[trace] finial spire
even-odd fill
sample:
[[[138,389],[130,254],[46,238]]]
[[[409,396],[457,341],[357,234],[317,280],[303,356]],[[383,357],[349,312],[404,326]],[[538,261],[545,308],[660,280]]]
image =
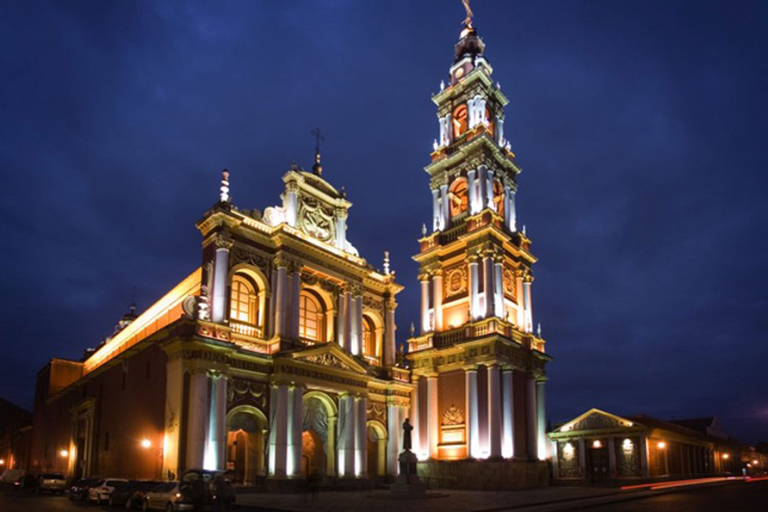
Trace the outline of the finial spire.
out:
[[[390,264],[389,251],[385,249],[384,254],[384,261],[383,265],[384,269],[384,274],[386,275],[390,275]]]
[[[322,167],[320,162],[321,158],[320,147],[320,141],[325,139],[322,133],[319,128],[316,128],[311,131],[311,134],[315,136],[316,140],[315,163],[312,168],[314,173],[321,177],[322,174]]]
[[[473,15],[474,16],[470,6],[470,0],[462,0],[462,3],[465,9],[466,13],[467,16],[465,20],[465,24],[468,28],[472,26]]]
[[[230,202],[231,198],[229,195],[229,172],[226,168],[222,172],[222,177],[220,189],[220,202]]]

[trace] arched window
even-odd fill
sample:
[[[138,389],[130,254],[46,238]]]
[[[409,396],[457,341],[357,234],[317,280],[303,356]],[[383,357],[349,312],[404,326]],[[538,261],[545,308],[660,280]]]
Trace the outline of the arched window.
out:
[[[258,296],[256,288],[249,279],[241,275],[235,275],[232,280],[230,319],[256,325],[258,317]]]
[[[374,322],[367,316],[363,316],[363,355],[373,357],[377,357],[376,350],[376,332]]]
[[[305,339],[313,341],[322,341],[323,312],[320,302],[311,292],[304,291],[300,293],[299,308],[299,337]]]
[[[495,125],[493,116],[492,118],[490,109],[486,106],[486,118],[488,121],[487,130],[491,136],[492,138],[494,134],[494,125]]]
[[[468,201],[467,190],[467,180],[464,178],[458,178],[452,183],[449,191],[450,213],[452,218],[467,210]]]
[[[466,132],[468,125],[468,111],[466,105],[462,104],[455,109],[453,113],[453,121],[454,139],[458,138]]]

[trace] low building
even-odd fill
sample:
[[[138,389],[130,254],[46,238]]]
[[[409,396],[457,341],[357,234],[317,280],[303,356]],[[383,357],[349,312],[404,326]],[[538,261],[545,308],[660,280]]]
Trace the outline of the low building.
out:
[[[0,397],[0,475],[6,470],[13,470],[26,469],[30,445],[30,438],[32,419],[32,413]]]
[[[644,415],[637,415],[622,417],[594,408],[549,432],[552,452],[553,477],[556,481],[576,483],[605,484],[724,475],[742,475],[743,446],[725,434],[716,417],[703,419],[666,421]]]

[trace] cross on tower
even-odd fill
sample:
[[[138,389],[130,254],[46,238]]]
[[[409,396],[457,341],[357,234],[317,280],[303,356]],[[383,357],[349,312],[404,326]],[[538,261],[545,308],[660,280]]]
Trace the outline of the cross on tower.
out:
[[[325,139],[320,129],[316,128],[311,131],[311,133],[316,139],[316,144],[315,163],[312,168],[314,173],[321,177],[322,174],[322,167],[320,161],[320,141]]]

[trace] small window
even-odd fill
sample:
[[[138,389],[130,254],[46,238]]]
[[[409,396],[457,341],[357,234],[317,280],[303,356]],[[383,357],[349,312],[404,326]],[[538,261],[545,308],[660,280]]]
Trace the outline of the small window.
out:
[[[464,103],[455,109],[453,115],[453,123],[454,139],[458,138],[462,135],[467,131],[468,123],[468,112],[467,107]]]
[[[299,337],[309,340],[316,341],[321,341],[322,319],[322,310],[318,299],[308,292],[302,292],[300,298]]]
[[[363,316],[363,339],[364,355],[372,357],[376,357],[376,335],[375,326],[372,320],[367,316]]]
[[[467,180],[464,178],[457,178],[451,185],[449,192],[449,202],[451,219],[455,217],[467,210],[468,205],[467,184]]]

